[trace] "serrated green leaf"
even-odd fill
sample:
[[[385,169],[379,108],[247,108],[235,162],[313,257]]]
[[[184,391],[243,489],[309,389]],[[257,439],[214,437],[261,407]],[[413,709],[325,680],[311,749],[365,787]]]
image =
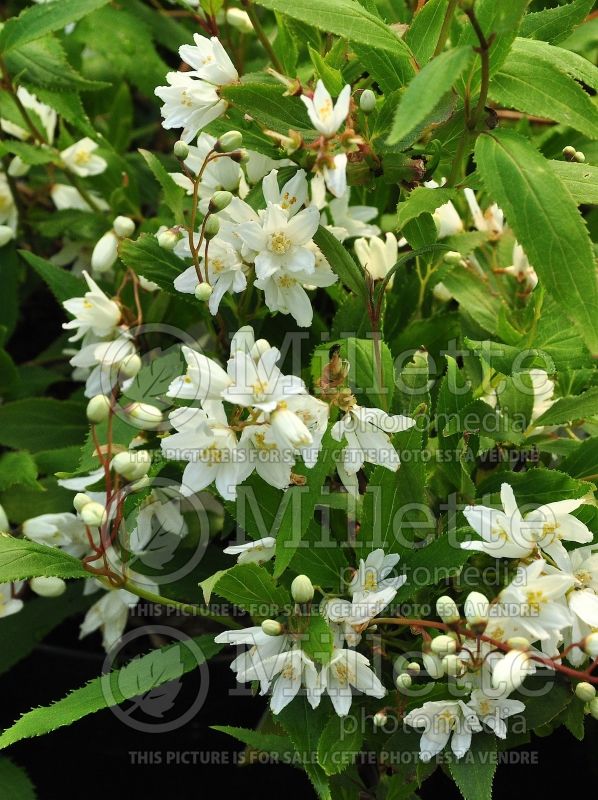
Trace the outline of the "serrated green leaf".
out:
[[[161,163],[157,156],[146,150],[140,149],[139,151],[153,174],[160,184],[164,193],[164,201],[173,214],[175,222],[179,225],[185,225],[183,206],[185,192],[183,188],[175,183]]]
[[[3,491],[9,487],[16,484],[28,486],[36,490],[43,490],[37,480],[38,472],[36,463],[32,456],[26,451],[4,453],[0,458],[0,491]]]
[[[18,539],[7,534],[0,534],[0,583],[22,580],[35,577],[88,578],[90,574],[84,567],[81,561],[57,548],[53,548],[24,539]]]
[[[0,405],[0,444],[17,449],[27,449],[34,453],[40,450],[80,443],[87,433],[88,428],[83,405],[73,401],[60,401],[53,398],[30,398]],[[22,424],[24,420],[28,421],[26,425]]]
[[[185,263],[170,251],[165,250],[159,245],[155,236],[151,234],[141,234],[135,241],[127,239],[121,242],[119,249],[119,254],[122,261],[135,272],[156,283],[165,291],[180,298],[181,294],[174,288],[174,280],[185,268]]]
[[[69,91],[87,91],[108,88],[108,83],[89,80],[80,75],[69,63],[64,50],[58,40],[51,35],[27,43],[17,49],[12,50],[5,55],[6,67],[12,75],[19,76],[20,81],[37,88],[59,89]]]
[[[576,26],[583,22],[594,6],[595,0],[575,0],[562,5],[527,14],[523,19],[519,32],[521,36],[546,41],[554,44],[567,37]]]
[[[319,737],[317,753],[318,761],[328,776],[342,772],[357,759],[364,737],[363,726],[358,724],[347,726],[342,718],[333,714]]]
[[[24,769],[19,767],[7,758],[3,756],[0,760],[0,791],[4,797],[14,800],[34,800],[37,796],[33,785],[29,777]]]
[[[588,418],[593,418],[598,416],[598,387],[593,387],[577,396],[559,398],[550,408],[535,421],[535,426],[566,424],[578,420]]]
[[[61,302],[71,298],[84,295],[86,291],[86,285],[82,279],[74,275],[70,272],[26,250],[18,251],[22,257],[40,276],[46,283],[58,301]]]
[[[314,241],[318,246],[329,263],[332,269],[339,277],[342,282],[357,295],[365,299],[366,293],[365,277],[362,269],[343,245],[328,231],[321,225],[314,236]]]
[[[55,0],[43,4],[26,8],[19,15],[8,20],[0,33],[0,52],[7,53],[45,35],[62,29],[69,24],[77,21],[89,13],[102,6],[107,4],[110,0]]]
[[[290,602],[289,595],[285,589],[277,585],[271,574],[263,567],[251,563],[249,564],[239,564],[225,571],[213,588],[214,592],[242,608],[255,617],[267,618],[276,616],[279,608],[283,607]]]
[[[471,746],[467,753],[460,759],[451,759],[449,763],[449,771],[465,800],[492,800],[492,783],[497,766],[496,751],[496,738],[493,734],[477,733],[472,738]]]

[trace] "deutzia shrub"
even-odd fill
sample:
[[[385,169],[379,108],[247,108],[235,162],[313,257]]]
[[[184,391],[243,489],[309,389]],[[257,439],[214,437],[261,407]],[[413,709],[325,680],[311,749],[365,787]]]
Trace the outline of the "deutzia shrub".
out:
[[[248,0],[234,1],[53,0],[31,4],[8,0],[0,32],[0,446],[0,670],[11,668],[68,617],[77,617],[81,640],[69,644],[106,658],[100,675],[60,700],[47,688],[45,704],[22,688],[23,717],[3,720],[0,748],[49,732],[108,706],[132,729],[166,734],[189,721],[227,733],[255,754],[303,768],[320,800],[413,797],[422,780],[442,767],[467,800],[489,800],[498,756],[564,724],[580,741],[598,718],[598,427],[598,285],[593,244],[598,196],[597,24],[592,0],[546,3],[541,0]],[[12,798],[27,775],[15,766],[0,769],[0,795]],[[205,693],[188,706],[176,687],[185,673],[196,673]],[[203,708],[210,679],[221,695],[215,716]],[[239,703],[257,726],[239,725]]]

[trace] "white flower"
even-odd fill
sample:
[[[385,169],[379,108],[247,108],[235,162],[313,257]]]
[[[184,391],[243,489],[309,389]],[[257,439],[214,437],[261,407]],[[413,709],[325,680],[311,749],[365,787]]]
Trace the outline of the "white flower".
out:
[[[167,392],[167,396],[183,400],[199,400],[206,409],[206,403],[209,403],[210,413],[214,414],[214,403],[222,407],[221,394],[232,382],[231,378],[219,364],[203,354],[183,345],[181,349],[187,364],[187,372],[182,376],[175,378],[171,383]]]
[[[294,216],[306,202],[308,195],[308,187],[305,171],[301,169],[296,172],[291,179],[284,184],[282,188],[279,188],[278,181],[278,169],[273,169],[269,174],[265,176],[262,182],[262,191],[267,205],[271,204],[279,206],[286,212],[289,217]]]
[[[504,720],[512,715],[522,713],[525,709],[525,705],[522,701],[508,699],[503,695],[495,696],[491,696],[476,688],[472,693],[467,706],[475,712],[481,722],[492,730],[500,739],[506,739],[507,727]]]
[[[83,297],[73,298],[63,302],[64,308],[76,318],[62,325],[64,329],[75,330],[75,334],[68,341],[76,341],[82,338],[88,331],[100,337],[111,335],[121,319],[121,311],[117,303],[109,299],[85,270],[83,274],[89,288]]]
[[[75,187],[69,185],[56,183],[52,186],[50,192],[51,198],[58,210],[75,209],[90,212],[95,210],[81,195]],[[97,192],[89,191],[88,194],[94,201],[98,209],[103,211],[107,211],[111,210],[108,204]]]
[[[341,242],[346,238],[379,236],[380,228],[376,225],[368,224],[379,215],[378,209],[372,206],[350,205],[351,191],[348,187],[341,196],[333,198],[328,205],[332,217],[333,225],[330,230]],[[316,175],[312,181],[312,193],[314,182],[318,179]]]
[[[396,263],[398,258],[398,243],[396,237],[391,233],[387,233],[383,242],[381,238],[373,237],[368,239],[362,238],[356,240],[354,244],[355,252],[362,266],[367,269],[373,280],[380,280],[384,278],[390,270]]]
[[[226,292],[235,293],[243,291],[246,287],[247,282],[243,264],[236,249],[225,241],[219,238],[215,238],[204,246],[200,269],[204,278],[213,290],[208,303],[209,310],[214,316],[217,312],[222,298]],[[177,290],[184,293],[193,294],[199,283],[195,266],[191,266],[174,279],[174,285]]]
[[[18,221],[18,214],[16,205],[5,173],[0,170],[0,225],[9,229],[13,236],[16,233]]]
[[[501,486],[501,500],[503,509],[499,511],[485,506],[467,506],[463,512],[470,526],[481,536],[483,541],[476,540],[462,543],[461,547],[465,549],[482,551],[495,557],[518,558],[523,558],[531,554],[534,548],[535,544],[522,528],[522,517],[516,502],[512,487],[504,482]]]
[[[272,412],[280,402],[285,401],[289,396],[306,393],[305,383],[299,378],[292,375],[284,376],[275,364],[280,358],[280,352],[275,348],[271,348],[259,356],[257,361],[244,351],[238,350],[229,360],[227,370],[232,382],[221,394],[223,399],[234,404],[248,407],[252,406],[265,412]]]
[[[347,84],[342,90],[335,104],[333,102],[330,94],[321,80],[318,80],[312,99],[302,94],[301,99],[306,107],[308,115],[315,129],[328,138],[335,135],[344,122],[349,112],[351,93],[351,87]]]
[[[164,537],[170,535],[181,539],[187,535],[188,528],[180,509],[181,498],[178,494],[173,497],[161,489],[154,489],[142,503],[135,522],[135,526],[129,534],[128,549],[145,563],[150,563],[163,555],[166,548],[161,547]],[[151,549],[156,549],[155,555]]]
[[[114,339],[89,342],[90,337],[86,337],[80,351],[71,358],[69,363],[76,368],[77,378],[86,379],[85,396],[91,398],[98,394],[109,395],[118,381],[121,366],[128,358],[136,353],[135,343],[128,332],[121,331]],[[125,379],[124,386],[128,385]]]
[[[496,689],[505,694],[509,694],[520,686],[528,675],[534,674],[536,668],[528,652],[513,649],[497,660],[494,661],[492,672],[492,686]]]
[[[501,209],[495,203],[487,208],[485,212],[482,212],[472,189],[466,188],[464,192],[473,220],[475,227],[480,231],[488,232],[492,238],[497,238],[503,232],[504,226],[504,215]]]
[[[310,446],[313,442],[311,434],[301,419],[288,408],[287,404],[283,400],[270,415],[270,423],[272,434],[274,438],[282,449],[287,448],[294,451],[300,448]]]
[[[339,153],[332,158],[332,163],[325,163],[322,169],[323,178],[327,188],[337,198],[342,197],[347,192],[347,185],[346,170],[348,159],[346,153]]]
[[[470,749],[472,733],[481,731],[482,727],[475,712],[459,699],[458,701],[439,701],[427,702],[420,708],[412,710],[404,717],[404,722],[414,727],[424,729],[420,742],[420,759],[424,762],[428,762],[445,748],[452,734],[451,748],[456,758],[461,758]]]
[[[20,611],[23,606],[23,601],[14,596],[13,585],[12,583],[2,583],[0,586],[0,619],[11,615]],[[16,589],[16,584],[14,588]]]
[[[100,174],[105,171],[107,167],[107,163],[105,159],[95,154],[94,151],[98,148],[98,144],[88,137],[87,136],[75,143],[64,150],[60,154],[66,168],[73,173],[81,177],[86,177]]]
[[[49,106],[39,101],[35,95],[31,93],[23,86],[19,86],[17,90],[17,97],[27,111],[33,111],[36,116],[41,122],[46,135],[47,141],[51,144],[53,140],[57,119],[57,112]],[[29,130],[22,127],[6,119],[0,119],[0,128],[5,132],[23,141],[31,137],[31,133]]]
[[[290,651],[280,653],[265,660],[262,665],[246,671],[244,675],[244,680],[254,680],[259,678],[260,669],[264,670],[269,677],[274,682],[270,704],[273,714],[277,714],[291,702],[298,693],[302,686],[305,686],[308,701],[313,709],[319,704],[321,696],[319,692],[318,675],[313,661],[303,651],[299,646],[295,645]]]
[[[571,514],[585,502],[584,498],[575,500],[565,500],[543,505],[525,515],[523,524],[527,534],[545,554],[551,557],[560,568],[566,569],[569,562],[567,552],[562,542],[567,541],[585,544],[592,542],[593,535],[586,525]]]
[[[199,79],[218,86],[230,84],[238,81],[239,76],[231,60],[217,37],[207,38],[196,33],[194,37],[195,45],[184,45],[179,48],[179,53],[182,60],[192,67],[192,71],[187,74]]]
[[[265,695],[274,676],[273,671],[277,664],[271,658],[289,650],[291,643],[290,639],[287,635],[271,636],[265,633],[259,625],[245,629],[226,631],[215,637],[215,642],[233,645],[250,645],[249,649],[238,656],[231,664],[231,668],[236,674],[237,681],[258,680],[261,685],[260,693]]]
[[[347,444],[342,453],[342,465],[348,474],[354,474],[359,471],[365,462],[377,464],[393,471],[397,470],[400,462],[399,455],[390,440],[388,434],[407,430],[416,424],[414,419],[401,415],[390,416],[380,409],[361,407],[355,404],[331,429],[331,434],[335,441],[346,440]]]
[[[185,497],[204,489],[214,482],[220,494],[226,500],[234,500],[236,496],[236,487],[239,482],[239,465],[237,455],[237,439],[234,431],[225,424],[210,419],[204,410],[188,407],[175,410],[169,416],[170,421],[178,432],[162,439],[161,444],[165,458],[188,461],[183,474],[181,492]]]
[[[534,399],[531,420],[533,422],[553,405],[555,401],[553,397],[555,382],[549,378],[547,372],[541,369],[530,369],[529,374],[534,394]],[[540,429],[536,428],[536,431]]]
[[[432,215],[436,225],[439,239],[454,235],[463,231],[463,223],[453,203],[449,201],[436,208]],[[440,184],[433,180],[425,181],[423,185],[427,188],[432,189],[437,189],[445,183],[444,178]]]
[[[291,217],[278,205],[269,204],[259,221],[246,222],[239,225],[238,234],[246,246],[257,253],[255,260],[256,276],[260,279],[266,278],[283,269],[289,272],[313,273],[315,266],[315,255],[306,245],[310,243],[319,225],[319,214],[317,208],[309,207]]]
[[[323,436],[327,428],[329,409],[328,404],[307,394],[299,394],[288,397],[285,402],[288,409],[298,417],[307,429],[311,436],[311,444],[298,446],[298,450],[306,466],[310,468],[316,464],[322,441]]]
[[[237,563],[241,564],[252,563],[262,564],[268,561],[274,556],[276,547],[276,539],[272,537],[266,537],[240,545],[232,545],[225,548],[223,552],[230,555],[238,555]]]
[[[541,559],[537,559],[527,566],[519,566],[515,578],[499,595],[500,605],[507,610],[507,615],[530,641],[557,639],[561,637],[561,631],[571,625],[571,615],[567,607],[553,601],[564,599],[566,593],[574,584],[573,577],[563,573],[544,575],[545,562]]]
[[[59,547],[71,555],[79,557],[87,553],[89,545],[85,530],[85,526],[81,519],[71,512],[60,512],[40,515],[26,520],[23,524],[23,533],[25,537],[38,543],[53,547]]]
[[[166,75],[168,86],[160,86],[155,89],[155,93],[164,103],[161,109],[161,113],[164,118],[162,124],[165,129],[183,128],[180,139],[189,144],[198,131],[223,114],[227,107],[226,101],[220,98],[216,89],[213,85],[196,79],[189,73],[171,72]]]
[[[255,470],[266,483],[279,489],[286,489],[291,481],[291,472],[295,462],[294,450],[282,446],[274,435],[269,424],[264,423],[257,425],[248,425],[243,428],[239,444],[240,462],[239,482],[243,481]]]
[[[405,583],[405,576],[392,577],[393,572],[400,559],[398,554],[385,554],[383,549],[379,548],[369,553],[365,561],[360,559],[359,566],[350,583],[348,589],[353,598],[354,602],[358,602],[362,599],[366,599],[370,593],[375,593],[385,588],[390,587],[396,591]]]
[[[574,582],[573,587],[567,594],[565,600],[572,615],[572,627],[565,632],[564,640],[566,646],[579,642],[598,628],[598,555],[589,547],[582,547],[568,552],[568,563],[563,565],[562,572],[572,577]],[[587,654],[577,646],[567,653],[568,660],[576,667],[580,666],[587,658]],[[547,568],[547,572],[554,572],[561,574],[558,570]]]
[[[517,242],[514,244],[512,257],[513,263],[511,266],[505,267],[502,271],[507,274],[512,275],[521,284],[524,291],[530,291],[534,289],[538,282],[538,277],[534,269],[530,264],[522,247]]]
[[[370,661],[363,655],[355,650],[341,649],[333,652],[332,656],[329,662],[323,665],[320,675],[318,692],[321,694],[327,692],[338,716],[346,716],[349,712],[352,700],[352,686],[365,694],[377,698],[383,698],[387,691],[370,667]]]

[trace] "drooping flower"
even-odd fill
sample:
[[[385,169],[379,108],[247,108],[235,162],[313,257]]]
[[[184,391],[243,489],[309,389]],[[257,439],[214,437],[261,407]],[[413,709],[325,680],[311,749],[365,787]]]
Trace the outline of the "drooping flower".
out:
[[[86,177],[100,174],[105,171],[108,165],[105,159],[100,156],[96,155],[94,151],[98,148],[98,144],[88,137],[87,136],[65,149],[60,154],[66,168],[71,172],[81,177]]]
[[[483,729],[475,711],[467,706],[462,700],[455,701],[433,701],[424,703],[422,707],[411,711],[404,717],[404,722],[413,727],[424,729],[420,742],[420,759],[425,762],[429,762],[432,758],[441,752],[450,740],[452,753],[459,759],[470,749],[472,734]]]
[[[179,49],[179,56],[193,69],[188,74],[196,78],[217,86],[225,85],[236,82],[239,76],[231,60],[217,37],[206,38],[195,32],[194,37],[195,45],[182,45]]]
[[[509,699],[504,695],[490,696],[479,689],[475,689],[472,693],[469,701],[467,705],[478,717],[481,723],[487,726],[501,739],[505,739],[507,734],[507,726],[504,720],[515,714],[522,713],[525,709],[525,704],[518,700]]]
[[[370,666],[369,658],[354,650],[348,649],[339,649],[334,651],[329,661],[323,665],[320,674],[318,690],[319,694],[327,693],[337,714],[342,717],[348,715],[352,702],[352,687],[372,697],[381,698],[385,696],[386,690]]]
[[[305,687],[307,700],[314,709],[320,702],[318,675],[313,660],[307,656],[300,646],[296,645],[291,649],[273,656],[266,660],[259,666],[255,666],[245,671],[244,681],[259,679],[260,672],[263,668],[273,684],[272,694],[270,705],[273,714],[277,714],[285,708],[296,696],[301,688]]]
[[[236,249],[222,239],[216,238],[203,246],[203,252],[200,263],[200,267],[203,277],[212,288],[212,293],[209,298],[208,305],[210,311],[213,315],[217,314],[221,300],[226,293],[237,293],[246,289],[247,281],[244,271],[244,265]],[[183,293],[193,294],[199,283],[195,266],[190,266],[174,279],[174,288]]]
[[[69,341],[77,341],[90,332],[96,336],[103,337],[111,335],[120,321],[121,317],[121,310],[117,303],[110,299],[84,270],[83,275],[89,288],[83,297],[72,298],[63,302],[64,308],[76,318],[62,325],[64,329],[76,331]]]
[[[361,237],[372,237],[380,235],[380,228],[370,222],[378,216],[378,210],[375,206],[350,205],[351,189],[347,189],[342,195],[335,197],[327,204],[334,224],[328,228],[341,242],[346,238]],[[312,196],[314,196],[314,183],[317,189],[318,174],[311,180]],[[325,204],[325,192],[324,190],[320,206],[314,197],[314,201],[319,208]]]
[[[475,227],[480,231],[485,231],[493,238],[497,238],[502,234],[504,227],[504,214],[497,204],[493,204],[487,208],[483,213],[471,188],[464,188],[465,197],[471,213]]]
[[[393,576],[393,572],[400,559],[398,554],[385,554],[383,549],[379,548],[369,553],[365,560],[360,559],[358,568],[351,581],[348,588],[354,602],[367,599],[369,595],[389,587],[397,591],[405,582],[406,576]]]
[[[40,102],[36,96],[28,91],[24,86],[19,86],[16,93],[18,99],[23,106],[28,111],[33,111],[36,116],[40,121],[49,145],[53,142],[57,118],[57,112],[45,103]],[[20,140],[24,141],[32,136],[31,131],[3,117],[0,121],[0,128],[6,133]]]
[[[0,586],[0,618],[6,617],[19,612],[23,606],[23,601],[15,596],[12,583],[2,583]]]
[[[53,547],[58,547],[73,556],[80,557],[88,552],[89,546],[84,524],[80,518],[71,512],[61,512],[41,515],[27,519],[23,524],[23,534],[27,538],[38,543]]]
[[[360,262],[374,280],[380,280],[386,277],[387,274],[396,263],[398,258],[398,243],[395,235],[391,233],[387,233],[384,241],[378,237],[372,237],[368,239],[362,238],[356,240],[354,244],[355,252]]]
[[[237,681],[241,683],[254,679],[260,681],[260,691],[262,695],[266,693],[274,676],[273,671],[276,665],[272,658],[282,653],[288,652],[292,643],[290,638],[286,635],[272,636],[265,633],[259,625],[245,629],[225,631],[215,637],[215,642],[238,646],[249,645],[249,649],[239,655],[231,664],[231,670],[236,673]]]
[[[225,548],[223,552],[229,555],[238,555],[237,563],[241,564],[250,563],[262,564],[270,560],[275,555],[276,539],[272,537],[265,537],[263,538],[240,545],[231,545]]]

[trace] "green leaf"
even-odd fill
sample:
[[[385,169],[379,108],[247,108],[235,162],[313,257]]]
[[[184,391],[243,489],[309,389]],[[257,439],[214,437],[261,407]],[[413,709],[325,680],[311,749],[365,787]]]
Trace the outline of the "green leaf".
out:
[[[252,751],[274,754],[280,757],[292,754],[293,746],[291,742],[287,737],[275,734],[268,734],[248,729],[233,726],[223,725],[212,725],[212,729],[228,735],[240,741],[248,746]]]
[[[61,302],[74,297],[80,297],[84,295],[87,290],[86,285],[83,280],[65,269],[54,264],[26,250],[20,250],[19,252],[22,257],[38,274],[46,283],[57,300]]]
[[[575,80],[560,70],[554,61],[538,60],[533,53],[527,53],[525,48],[514,48],[505,61],[501,69],[492,79],[489,92],[491,99],[500,104],[530,114],[548,118],[569,126],[593,139],[598,138],[598,110],[590,97]]]
[[[424,66],[431,58],[435,50],[448,8],[448,0],[428,0],[414,18],[405,35],[405,41],[410,47],[419,65]]]
[[[237,565],[225,571],[213,587],[213,591],[248,612],[251,616],[267,618],[276,616],[279,608],[283,607],[290,602],[288,592],[283,588],[278,586],[268,571],[263,567],[252,563]]]
[[[43,489],[37,481],[38,472],[36,462],[28,452],[24,451],[6,453],[0,457],[0,491],[3,491],[9,487],[18,484],[25,485],[37,490]]]
[[[7,758],[3,756],[0,760],[0,792],[3,797],[10,798],[10,800],[34,800],[37,796],[33,785],[25,770],[19,767]]]
[[[343,77],[340,71],[331,67],[315,49],[308,45],[308,49],[309,55],[317,75],[323,82],[326,88],[333,97],[338,97],[345,84]]]
[[[9,140],[0,142],[0,155],[15,154],[26,164],[35,165],[50,163],[60,163],[59,158],[50,150],[40,148],[39,146],[18,141]]]
[[[471,555],[469,551],[462,549],[455,540],[454,536],[442,535],[424,547],[410,548],[403,551],[398,567],[406,577],[406,581],[399,589],[393,602],[398,603],[412,598],[422,586],[441,583],[455,576]]]
[[[51,398],[30,398],[0,405],[0,444],[17,449],[25,449],[35,452],[73,444],[79,444],[84,438],[88,429],[83,407],[80,403],[72,401],[61,401]]]
[[[598,89],[598,67],[582,56],[567,49],[528,39],[517,38],[513,45],[512,51],[509,55],[509,59],[526,56],[540,62],[551,64],[556,68],[594,89]]]
[[[430,61],[409,84],[397,109],[393,126],[388,141],[391,145],[405,140],[414,129],[429,116],[473,61],[474,53],[471,47],[459,47],[447,51]]]
[[[314,520],[310,525],[302,541],[302,545],[298,547],[290,564],[290,569],[296,574],[308,574],[314,583],[335,592],[342,590],[342,576],[346,574],[349,565],[344,549],[340,547],[336,540],[324,540],[324,534],[318,522]],[[335,494],[334,497],[343,497],[348,495]]]
[[[400,202],[397,209],[397,224],[399,231],[409,222],[423,214],[433,214],[435,210],[444,204],[457,198],[460,193],[455,189],[441,187],[436,189],[431,189],[424,187],[418,187],[411,192],[406,199]]]
[[[538,467],[529,470],[525,473],[505,472],[495,473],[478,485],[478,496],[482,497],[489,493],[499,493],[502,482],[506,481],[512,486],[520,507],[531,505],[537,506],[566,499],[578,499],[586,495],[592,488],[592,484],[572,478],[559,470]]]
[[[23,739],[44,734],[70,724],[88,715],[147,693],[161,685],[177,679],[182,675],[196,668],[222,649],[214,643],[212,635],[205,635],[165,647],[133,660],[123,668],[94,679],[82,687],[48,706],[36,708],[26,713],[0,736],[0,750]]]
[[[303,766],[320,800],[331,800],[330,789],[326,774],[320,765],[316,763],[313,754],[317,753],[319,740],[328,721],[329,713],[322,703],[313,710],[304,696],[299,696],[283,709],[276,717],[289,736],[298,755],[299,761]]]
[[[119,248],[119,255],[122,261],[139,275],[143,275],[147,279],[155,282],[165,291],[179,298],[184,296],[174,288],[174,281],[187,265],[172,252],[161,248],[153,234],[141,234],[135,241],[127,239],[121,242]],[[193,302],[190,298],[187,302]]]
[[[64,50],[58,40],[51,35],[30,42],[6,54],[5,59],[7,69],[11,75],[18,76],[20,81],[38,87],[53,89],[88,91],[107,88],[110,84],[85,79],[69,64]]]
[[[279,84],[248,82],[239,85],[223,86],[220,91],[221,96],[242,112],[248,114],[261,125],[287,135],[290,128],[310,137],[315,136],[304,105],[297,97],[284,96],[285,88]]]
[[[592,437],[582,442],[559,466],[562,471],[575,478],[597,482],[598,480],[598,437]]]
[[[567,424],[577,420],[588,418],[593,418],[598,416],[598,387],[594,387],[577,396],[565,397],[560,398],[545,412],[535,422],[535,426]]]
[[[110,0],[53,0],[55,1],[26,8],[19,15],[8,20],[0,33],[0,52],[5,53],[22,46],[32,41],[55,31],[59,31],[69,24],[75,22],[99,7],[107,4]]]
[[[141,148],[139,151],[153,174],[160,184],[164,192],[164,201],[173,214],[176,224],[181,225],[185,224],[184,214],[183,210],[184,206],[185,190],[174,181],[163,166],[159,159],[152,153]]]
[[[164,405],[165,395],[172,381],[186,372],[186,364],[180,348],[176,346],[154,358],[142,367],[131,384],[123,393],[128,398],[135,401],[154,404],[159,407]],[[169,406],[172,401],[168,400]]]
[[[354,762],[359,754],[364,736],[363,726],[358,724],[347,726],[346,721],[335,714],[330,719],[322,732],[318,744],[318,761],[328,776],[340,773]]]
[[[521,36],[549,42],[554,44],[568,36],[575,27],[583,22],[594,6],[595,0],[574,0],[574,2],[569,2],[562,5],[527,14],[523,19],[519,32]]]
[[[492,784],[497,765],[496,753],[497,747],[496,738],[493,734],[477,733],[472,738],[471,746],[468,752],[460,759],[450,759],[449,764],[449,771],[465,800],[492,800]]]
[[[408,83],[415,73],[411,61],[395,58],[387,51],[372,48],[353,41],[352,48],[358,57],[359,61],[378,84],[384,93],[388,95]]]
[[[366,299],[366,289],[364,272],[344,246],[327,230],[321,225],[314,236],[314,241],[330,264],[332,269],[346,286],[357,295]]]
[[[475,149],[476,162],[486,189],[504,211],[515,234],[544,285],[578,329],[593,354],[598,354],[598,285],[590,241],[584,224],[573,199],[545,160],[530,143],[512,131],[499,130],[479,136]]]
[[[221,577],[223,577],[228,571],[228,569],[218,571],[198,584],[202,590],[203,597],[206,604],[209,604],[212,593]]]
[[[322,663],[327,663],[332,655],[334,646],[334,637],[329,625],[323,617],[318,614],[313,614],[309,617],[307,629],[301,638],[301,647],[312,660]]]
[[[589,204],[598,205],[598,167],[585,164],[580,164],[554,160],[548,162],[551,168],[573,197],[577,204]]]
[[[325,5],[319,0],[295,0],[292,4],[286,0],[258,0],[257,4],[268,9],[281,12],[290,17],[313,26],[319,29],[345,38],[352,42],[357,42],[373,48],[388,51],[398,58],[408,59],[412,56],[408,47],[379,17],[367,11],[356,0],[327,0]]]
[[[58,549],[39,544],[25,539],[18,539],[8,534],[0,534],[0,583],[4,583],[36,577],[87,578],[91,575],[84,567],[80,560]]]

